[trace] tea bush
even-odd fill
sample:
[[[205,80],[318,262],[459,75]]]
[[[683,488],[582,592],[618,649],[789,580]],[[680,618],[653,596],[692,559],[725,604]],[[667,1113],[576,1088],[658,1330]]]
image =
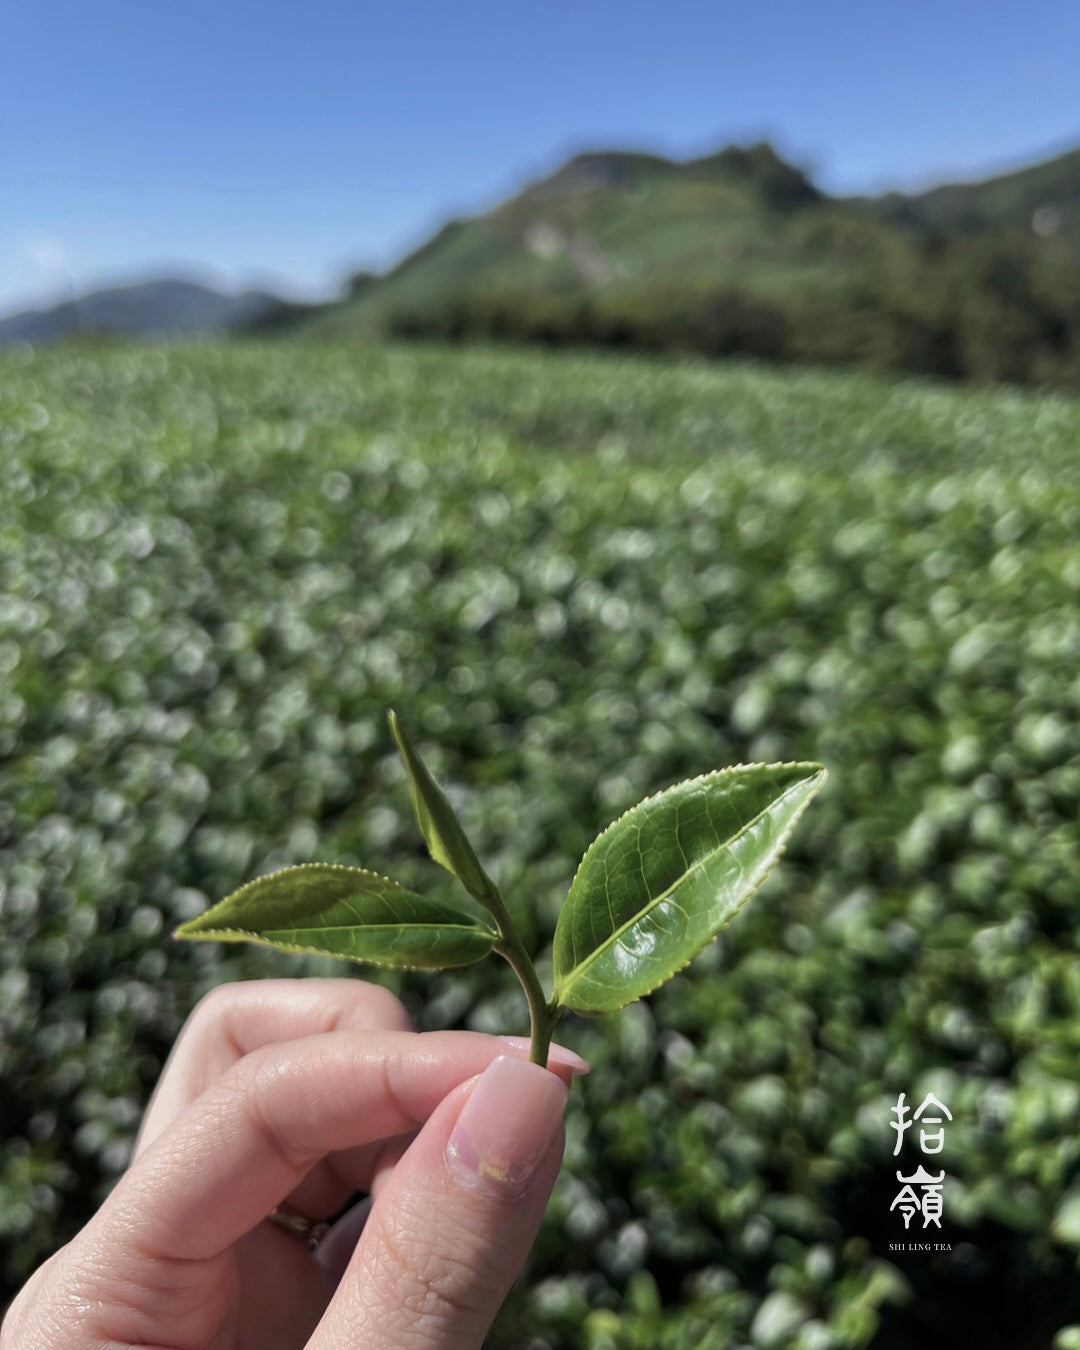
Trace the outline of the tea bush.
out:
[[[858,376],[562,355],[250,344],[13,353],[0,360],[0,1112],[4,1134],[0,1210],[9,1290],[85,1219],[126,1163],[140,1113],[178,1028],[200,995],[221,980],[342,970],[264,950],[172,944],[170,929],[261,870],[312,859],[366,864],[448,900],[454,883],[425,859],[383,713],[396,706],[459,810],[535,951],[545,953],[574,862],[598,830],[633,801],[677,779],[741,760],[821,759],[831,779],[766,889],[685,973],[620,1016],[559,1027],[596,1068],[571,1099],[566,1163],[530,1268],[496,1325],[491,1345],[563,1348],[924,1345],[1045,1346],[1080,1316],[1074,1284],[1080,1240],[1080,972],[1076,920],[1080,859],[1080,404],[1062,397],[951,389]],[[890,1252],[907,1234],[897,1210],[891,1105],[933,1092],[949,1106],[942,1252]],[[512,974],[488,964],[443,976],[386,977],[423,1025],[523,1031],[526,1010]]]

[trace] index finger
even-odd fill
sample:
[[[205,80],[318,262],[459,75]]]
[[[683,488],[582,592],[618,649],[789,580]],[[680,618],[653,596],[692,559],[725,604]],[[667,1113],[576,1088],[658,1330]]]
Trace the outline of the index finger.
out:
[[[473,1032],[369,1032],[341,1030],[274,1045],[247,1055],[178,1117],[133,1164],[93,1223],[100,1235],[139,1262],[206,1260],[220,1254],[267,1216],[323,1156],[417,1129],[453,1089],[481,1072],[508,1048],[505,1040]],[[551,1064],[567,1077],[572,1069],[554,1059]]]
[[[404,1007],[386,988],[354,978],[304,978],[255,980],[221,985],[202,998],[188,1019],[170,1055],[143,1120],[135,1150],[137,1156],[189,1105],[244,1056],[267,1045],[340,1029],[410,1031],[414,1028]]]

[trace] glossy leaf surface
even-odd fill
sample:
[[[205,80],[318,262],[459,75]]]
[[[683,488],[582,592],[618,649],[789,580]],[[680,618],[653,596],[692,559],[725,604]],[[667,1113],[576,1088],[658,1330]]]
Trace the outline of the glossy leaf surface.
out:
[[[394,711],[388,714],[389,724],[407,773],[412,800],[417,820],[431,857],[456,877],[473,897],[485,905],[489,896],[497,893],[494,884],[484,871],[451,806],[402,728]]]
[[[176,930],[175,937],[226,942],[250,941],[292,952],[320,953],[353,961],[400,968],[435,970],[471,964],[489,954],[496,935],[466,915],[407,890],[395,882],[363,869],[325,864],[308,864],[288,868],[253,880]]]
[[[825,779],[825,769],[814,763],[737,766],[683,782],[638,804],[601,834],[588,849],[578,869],[558,921],[554,941],[555,1000],[563,1007],[582,1013],[615,1011],[654,989],[691,960],[722,928],[762,883],[799,816]]]

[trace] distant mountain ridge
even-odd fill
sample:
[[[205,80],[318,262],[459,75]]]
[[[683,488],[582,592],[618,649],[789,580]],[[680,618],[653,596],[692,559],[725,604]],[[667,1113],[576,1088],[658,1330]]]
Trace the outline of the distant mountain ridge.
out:
[[[771,179],[775,185],[785,184],[790,201],[818,201],[823,195],[800,169],[784,161],[768,142],[759,142],[748,147],[730,145],[707,156],[679,161],[652,154],[629,151],[588,151],[577,154],[549,176],[526,186],[512,201],[539,201],[586,192],[609,190],[631,190],[657,181],[681,179],[705,181],[720,178],[763,183]]]
[[[378,332],[397,315],[478,290],[535,290],[559,293],[657,281],[709,281],[740,248],[736,235],[757,233],[760,211],[793,208],[827,200],[800,169],[786,163],[767,142],[747,147],[729,146],[711,155],[683,162],[634,151],[600,150],[583,152],[483,215],[448,222],[430,239],[359,293],[304,316],[301,326],[311,332]],[[712,266],[717,243],[732,234],[731,247],[721,242],[721,267]]]
[[[576,156],[485,213],[449,223],[380,277],[360,276],[342,300],[287,317],[275,327],[316,336],[383,336],[575,342],[904,369],[981,379],[1036,380],[1080,377],[1080,150],[982,181],[941,185],[922,193],[855,197],[830,196],[765,141],[683,161],[630,151],[592,150]]]
[[[258,290],[231,297],[190,281],[167,279],[101,290],[69,302],[0,319],[0,343],[51,341],[75,332],[178,336],[236,332],[333,338],[415,337],[584,343],[898,369],[978,379],[1080,384],[1080,149],[979,181],[942,184],[920,193],[833,197],[764,140],[681,161],[632,150],[593,149],[578,154],[486,212],[449,222],[389,270],[347,277],[341,299],[327,304],[290,303]]]
[[[1031,229],[1045,237],[1051,235],[1080,236],[1080,148],[1008,173],[981,180],[939,185],[918,194],[888,193],[878,198],[858,199],[886,219],[932,230],[972,233],[1003,229]]]
[[[79,333],[106,333],[130,336],[197,336],[225,332],[256,319],[280,303],[276,296],[258,289],[230,296],[204,285],[180,278],[166,278],[96,290],[50,307],[28,310],[0,319],[0,347],[20,342],[43,343],[55,341]]]

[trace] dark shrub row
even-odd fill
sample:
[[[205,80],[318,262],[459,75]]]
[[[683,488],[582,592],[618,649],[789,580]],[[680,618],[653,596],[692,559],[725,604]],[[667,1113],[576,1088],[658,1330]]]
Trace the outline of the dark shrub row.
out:
[[[388,322],[396,337],[537,342],[555,346],[584,344],[653,351],[687,351],[711,357],[737,356],[927,374],[976,381],[1080,387],[1080,271],[1048,266],[1021,234],[994,240],[965,241],[924,249],[921,262],[832,288],[768,295],[738,287],[722,289],[647,287],[632,291],[604,290],[589,294],[537,291],[464,291],[440,302],[395,312]]]

